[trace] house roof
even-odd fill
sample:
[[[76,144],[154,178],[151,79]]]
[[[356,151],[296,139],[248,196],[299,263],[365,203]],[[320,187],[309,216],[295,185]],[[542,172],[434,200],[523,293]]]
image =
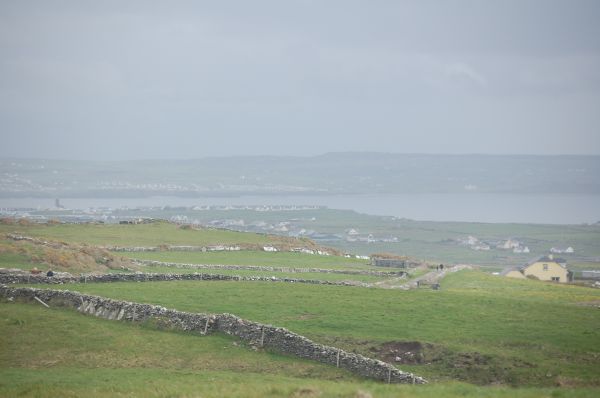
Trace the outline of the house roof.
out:
[[[546,256],[542,256],[532,260],[525,265],[518,268],[522,270],[538,262],[556,263],[557,264],[566,269],[566,266],[567,262],[565,259],[554,257]]]
[[[537,262],[554,262],[560,264],[566,264],[567,262],[565,259],[553,257],[554,258],[550,258],[549,256],[543,256],[534,261]]]
[[[500,273],[500,275],[505,276],[512,271],[516,271],[521,272],[521,269],[522,271],[523,267],[506,267],[508,268],[504,268]]]

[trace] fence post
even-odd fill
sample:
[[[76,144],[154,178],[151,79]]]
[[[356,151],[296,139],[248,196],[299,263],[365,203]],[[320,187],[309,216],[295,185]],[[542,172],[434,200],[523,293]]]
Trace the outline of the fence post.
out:
[[[36,296],[34,296],[34,299],[41,303],[43,305],[48,308],[50,308],[50,306]]]

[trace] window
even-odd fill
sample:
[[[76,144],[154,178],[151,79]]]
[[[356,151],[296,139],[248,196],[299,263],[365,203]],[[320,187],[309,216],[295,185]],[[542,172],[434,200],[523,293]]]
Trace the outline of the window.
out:
[[[560,277],[551,277],[551,280],[554,282],[558,282],[560,281]]]
[[[543,271],[548,271],[548,264],[543,264]]]

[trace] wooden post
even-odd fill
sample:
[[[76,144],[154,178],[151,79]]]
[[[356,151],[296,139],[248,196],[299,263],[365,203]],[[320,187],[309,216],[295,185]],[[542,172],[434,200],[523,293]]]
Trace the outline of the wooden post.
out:
[[[36,296],[34,296],[34,299],[41,303],[43,305],[48,308],[50,308],[50,306]]]
[[[340,360],[340,350],[338,349],[337,351],[336,366],[337,367],[339,368]]]
[[[204,332],[203,334],[206,335],[207,333],[209,323],[209,319],[211,318],[207,317],[205,325]]]
[[[392,370],[390,367],[388,370],[388,384],[391,384],[391,376]]]
[[[264,325],[261,329],[261,335],[260,346],[263,347],[264,345]]]

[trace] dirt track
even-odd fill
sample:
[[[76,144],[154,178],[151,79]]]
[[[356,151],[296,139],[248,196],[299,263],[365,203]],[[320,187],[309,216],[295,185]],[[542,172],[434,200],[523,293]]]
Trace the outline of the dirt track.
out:
[[[459,264],[442,270],[434,270],[407,282],[405,278],[398,278],[388,279],[383,281],[370,284],[370,287],[374,287],[392,289],[397,289],[408,290],[418,288],[421,284],[430,285],[439,283],[446,275],[465,269],[473,269],[470,265]]]

